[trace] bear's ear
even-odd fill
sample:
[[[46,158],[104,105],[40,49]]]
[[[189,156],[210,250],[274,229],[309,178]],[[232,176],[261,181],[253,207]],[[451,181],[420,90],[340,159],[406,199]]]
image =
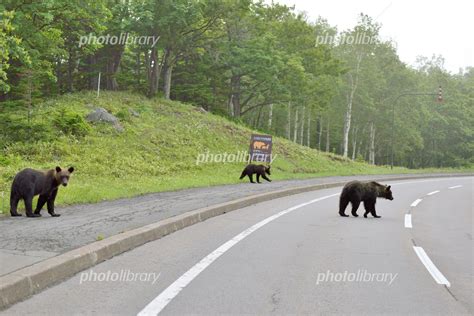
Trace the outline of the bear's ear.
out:
[[[55,171],[56,169],[56,173],[57,171],[58,173],[62,171],[62,169],[58,166],[56,166]]]
[[[389,187],[388,185],[386,189],[387,191],[391,189],[391,188],[390,184]]]
[[[75,168],[71,166],[68,170],[70,172],[68,173],[73,173],[74,169]]]

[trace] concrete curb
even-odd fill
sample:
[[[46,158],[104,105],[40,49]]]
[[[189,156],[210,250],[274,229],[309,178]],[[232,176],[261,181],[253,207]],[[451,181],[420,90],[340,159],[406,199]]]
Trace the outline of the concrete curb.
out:
[[[344,185],[346,182],[331,183],[297,187],[264,193],[227,202],[188,212],[151,224],[116,235],[107,238],[45,260],[15,271],[0,277],[0,310],[25,299],[63,280],[71,277],[77,273],[122,253],[202,221],[222,214],[258,203],[278,198],[305,192],[335,187]],[[407,176],[379,179],[373,179],[377,181],[387,181],[413,179],[470,176],[474,174],[448,174],[444,175],[433,175]]]

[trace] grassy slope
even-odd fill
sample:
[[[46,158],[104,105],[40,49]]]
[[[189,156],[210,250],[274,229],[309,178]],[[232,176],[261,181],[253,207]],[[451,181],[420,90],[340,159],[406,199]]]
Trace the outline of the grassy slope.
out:
[[[57,165],[66,166],[72,165],[77,169],[70,186],[58,195],[58,203],[65,204],[91,202],[132,196],[152,192],[202,186],[236,183],[244,164],[240,163],[225,164],[219,163],[195,165],[198,153],[234,153],[247,150],[252,130],[215,115],[200,112],[194,107],[176,102],[160,100],[150,100],[143,97],[126,93],[102,93],[98,100],[93,93],[79,93],[48,101],[36,107],[34,120],[48,127],[52,141],[43,140],[36,143],[15,143],[0,152],[0,210],[8,212],[9,186],[15,173],[26,167],[48,169]],[[281,138],[274,138],[274,154],[278,155],[273,165],[272,179],[304,178],[337,175],[397,173],[410,172],[403,168],[390,169],[386,167],[376,167],[361,163],[355,163],[334,155],[319,152],[293,143]],[[122,134],[105,124],[92,125],[86,136],[78,137],[59,132],[53,126],[53,121],[61,118],[61,110],[78,113],[84,116],[95,107],[103,107],[120,118],[125,130]],[[139,113],[139,118],[129,114],[129,108]]]

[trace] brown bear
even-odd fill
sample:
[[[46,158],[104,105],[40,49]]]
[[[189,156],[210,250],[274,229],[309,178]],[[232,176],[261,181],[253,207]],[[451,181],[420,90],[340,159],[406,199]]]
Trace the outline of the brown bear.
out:
[[[23,199],[25,203],[26,215],[29,217],[41,217],[40,213],[43,206],[47,203],[48,212],[53,218],[61,215],[54,212],[54,202],[60,185],[67,186],[71,174],[74,170],[73,166],[66,170],[57,167],[54,169],[43,171],[29,169],[25,169],[19,172],[14,178],[11,189],[10,205],[11,216],[23,216],[17,212],[17,207],[20,200]],[[39,195],[37,206],[35,211],[33,214],[32,205],[33,196]]]
[[[253,174],[257,174],[257,183],[261,183],[260,181],[260,177],[270,182],[272,181],[266,176],[266,174],[271,175],[270,170],[270,166],[258,165],[252,164],[248,164],[244,169],[239,179],[243,179],[246,176],[250,177],[249,178],[251,183],[255,183],[253,180]]]
[[[346,217],[350,216],[345,214],[345,209],[350,201],[352,205],[352,215],[358,218],[357,211],[361,201],[363,201],[365,210],[364,217],[367,218],[367,214],[371,213],[373,217],[380,218],[381,216],[377,215],[375,207],[376,199],[380,197],[390,200],[393,200],[393,196],[391,190],[391,186],[385,186],[373,181],[369,182],[351,181],[345,185],[340,196],[339,212],[340,216]]]

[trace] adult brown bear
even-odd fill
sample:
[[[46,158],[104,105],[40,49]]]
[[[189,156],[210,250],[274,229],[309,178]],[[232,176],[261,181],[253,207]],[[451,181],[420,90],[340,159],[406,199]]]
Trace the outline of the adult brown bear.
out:
[[[53,218],[61,215],[54,212],[54,202],[60,185],[67,186],[71,174],[74,170],[73,166],[66,170],[57,167],[54,169],[43,171],[29,169],[25,169],[19,172],[15,177],[12,184],[10,202],[11,210],[10,208],[11,216],[22,216],[17,211],[17,207],[20,200],[23,199],[25,203],[26,215],[29,217],[37,217],[41,216],[40,212],[43,206],[47,203],[48,212]],[[35,211],[33,214],[32,205],[33,196],[39,195],[37,206]]]
[[[365,210],[364,217],[366,218],[368,213],[371,213],[373,217],[380,218],[381,216],[377,215],[375,207],[376,199],[380,197],[391,200],[393,200],[393,196],[391,190],[391,186],[385,186],[373,181],[369,182],[352,181],[345,185],[340,196],[339,212],[340,216],[349,217],[345,213],[345,209],[350,201],[352,205],[352,215],[358,218],[357,211],[361,201],[363,201]]]
[[[270,182],[272,181],[266,176],[266,174],[271,175],[270,170],[270,166],[258,165],[253,164],[249,164],[243,170],[239,179],[243,179],[246,176],[250,177],[249,178],[251,183],[255,183],[253,180],[253,174],[257,174],[257,183],[260,183],[260,177]]]

